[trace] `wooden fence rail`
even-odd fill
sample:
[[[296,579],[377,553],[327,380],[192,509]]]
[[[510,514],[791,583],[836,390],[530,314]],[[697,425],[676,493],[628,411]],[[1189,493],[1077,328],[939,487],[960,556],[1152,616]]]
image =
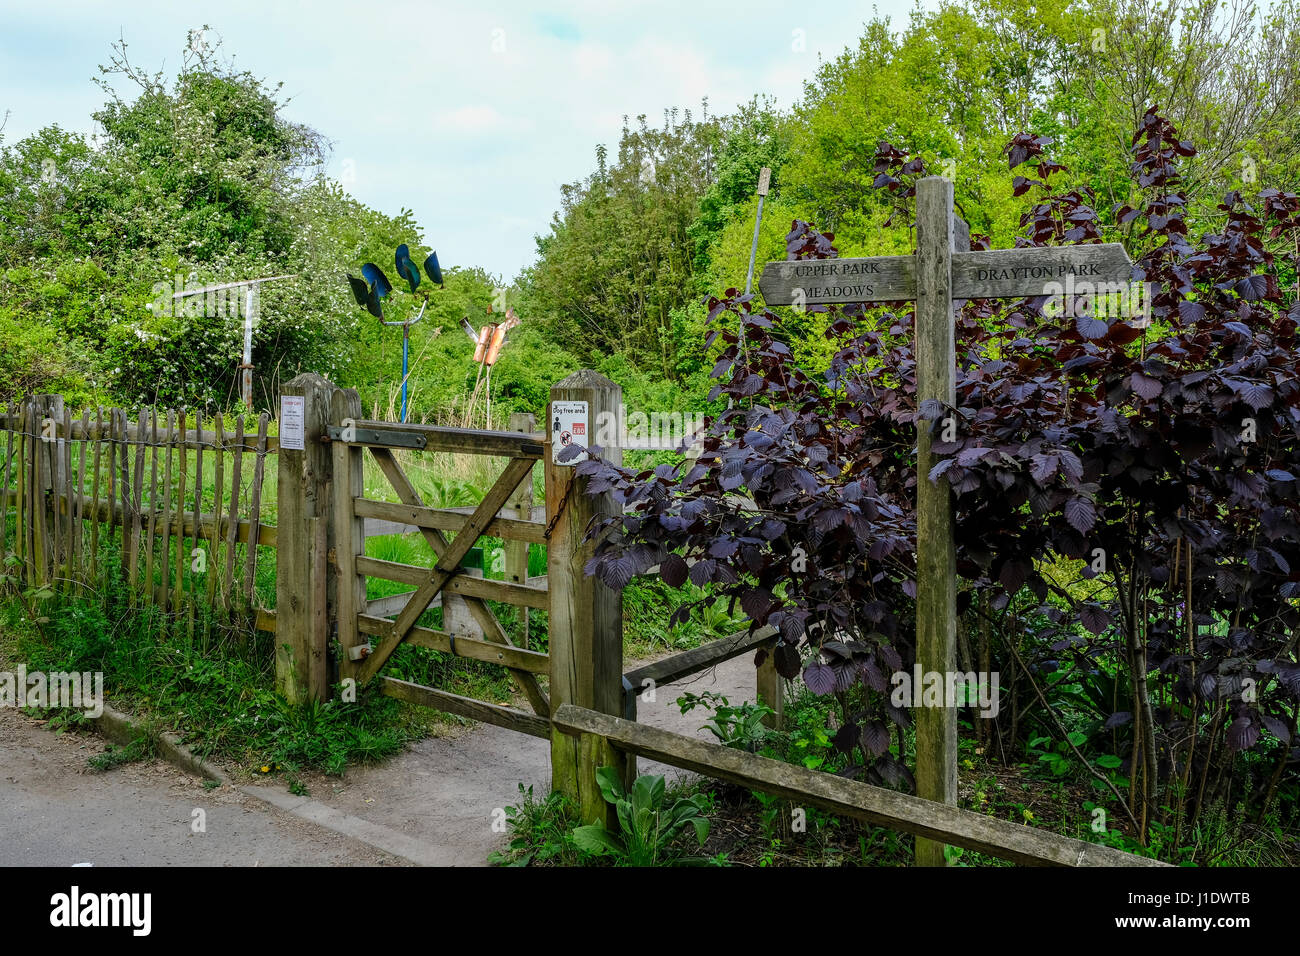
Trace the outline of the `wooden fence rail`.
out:
[[[243,450],[254,451],[258,448],[233,435],[226,436],[223,429],[201,430],[189,429],[183,433],[179,428],[164,427],[160,433],[152,419],[144,428],[138,423],[132,424],[128,418],[123,432],[115,432],[110,424],[101,424],[87,418],[92,414],[88,408],[81,419],[73,418],[70,424],[60,420],[52,422],[50,437],[65,439],[70,435],[74,442],[88,442],[113,440],[121,441],[124,433],[126,443],[135,444],[141,440],[140,436],[144,433],[146,446],[162,445],[194,451],[201,448],[209,451],[218,450],[229,452],[240,446]],[[21,413],[12,408],[0,414],[0,431],[18,430]],[[276,454],[279,450],[279,439],[275,436],[269,436],[266,443],[267,454]],[[174,416],[177,410],[163,410]],[[111,408],[110,413],[115,414],[121,410]]]
[[[347,444],[385,448],[408,448],[420,451],[536,459],[542,458],[543,447],[539,436],[514,432],[466,429],[409,423],[395,423],[365,420],[352,420],[351,425],[331,424],[326,431],[329,441],[347,440]]]
[[[1079,867],[1085,866],[1162,867],[1167,864],[1114,849],[1040,830],[892,790],[872,786],[581,708],[565,703],[551,716],[554,729],[578,739],[598,740],[625,754],[647,758],[753,789],[821,808],[834,814],[995,856],[1023,865]],[[593,742],[586,749],[599,749]]]

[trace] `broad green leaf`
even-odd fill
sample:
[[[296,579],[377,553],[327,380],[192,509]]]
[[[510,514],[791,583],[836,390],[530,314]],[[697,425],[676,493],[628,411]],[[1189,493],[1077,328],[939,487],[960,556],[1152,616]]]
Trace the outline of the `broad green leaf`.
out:
[[[614,804],[625,795],[619,773],[613,767],[601,767],[596,769],[596,780],[601,793],[606,802]]]
[[[658,806],[662,800],[665,790],[665,778],[660,775],[640,775],[634,783],[632,790],[632,803],[638,810],[651,809]]]
[[[623,845],[601,825],[587,825],[575,828],[572,834],[575,845],[582,851],[596,855],[613,854],[621,854],[624,850]]]

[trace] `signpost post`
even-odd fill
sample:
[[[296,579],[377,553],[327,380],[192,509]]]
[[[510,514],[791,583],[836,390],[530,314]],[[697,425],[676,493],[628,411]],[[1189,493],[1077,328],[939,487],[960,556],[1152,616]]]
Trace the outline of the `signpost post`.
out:
[[[768,306],[915,300],[918,404],[935,398],[949,406],[954,405],[956,376],[954,303],[969,299],[1060,295],[1065,288],[1101,293],[1126,289],[1132,280],[1132,263],[1121,243],[969,251],[969,228],[953,211],[953,184],[943,177],[930,176],[917,183],[917,254],[864,258],[768,262],[758,284]],[[956,577],[952,503],[946,479],[926,480],[933,463],[930,422],[918,422],[916,640],[917,663],[925,674],[949,675],[955,671],[956,617]],[[916,707],[916,775],[918,795],[929,800],[956,805],[956,708],[950,700],[941,707]],[[945,866],[944,844],[918,837],[915,856],[919,865]]]

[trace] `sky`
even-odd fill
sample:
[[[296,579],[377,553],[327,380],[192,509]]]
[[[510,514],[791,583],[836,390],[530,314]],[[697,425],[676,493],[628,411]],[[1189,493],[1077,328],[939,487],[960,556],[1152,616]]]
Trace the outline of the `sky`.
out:
[[[0,117],[8,110],[8,143],[51,124],[90,135],[105,94],[91,82],[120,37],[134,65],[175,76],[189,29],[208,27],[202,42],[215,44],[241,68],[284,86],[287,117],[315,128],[333,143],[327,172],[364,203],[390,214],[409,207],[444,267],[477,264],[507,281],[535,259],[535,236],[547,232],[564,183],[580,180],[594,168],[598,143],[615,151],[625,115],[661,126],[665,108],[690,108],[697,114],[706,96],[711,114],[725,113],[757,94],[769,94],[785,109],[793,105],[820,63],[854,45],[875,10],[901,25],[915,0],[781,2],[777,0],[525,3],[339,2],[332,0],[235,0],[153,3],[140,0],[55,0],[57,8],[27,0],[0,0]]]

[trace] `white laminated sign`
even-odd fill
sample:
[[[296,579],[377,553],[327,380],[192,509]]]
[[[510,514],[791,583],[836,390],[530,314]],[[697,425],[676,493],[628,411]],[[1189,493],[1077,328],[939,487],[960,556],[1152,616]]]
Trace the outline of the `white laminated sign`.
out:
[[[280,447],[284,449],[301,450],[305,449],[305,397],[282,395],[281,400],[279,428]]]
[[[551,434],[553,462],[558,464],[573,465],[587,458],[585,451],[573,457],[561,460],[560,455],[563,450],[572,445],[578,445],[585,449],[590,443],[590,437],[588,417],[588,403],[584,401],[553,401],[551,407]]]

